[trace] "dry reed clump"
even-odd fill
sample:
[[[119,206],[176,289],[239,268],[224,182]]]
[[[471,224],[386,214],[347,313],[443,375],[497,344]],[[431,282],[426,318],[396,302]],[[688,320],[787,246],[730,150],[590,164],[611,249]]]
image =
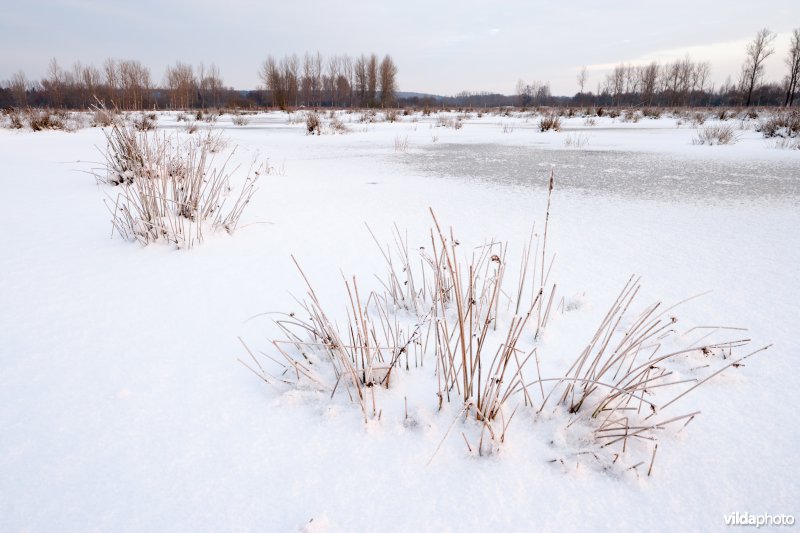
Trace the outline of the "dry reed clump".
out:
[[[699,145],[724,145],[735,144],[738,140],[738,136],[732,126],[724,124],[720,125],[713,125],[702,127],[697,129],[697,136],[692,140],[692,144]]]
[[[649,462],[647,474],[651,474],[660,435],[670,426],[681,430],[701,412],[691,409],[675,412],[674,404],[728,368],[742,366],[742,361],[768,348],[768,346],[735,357],[735,351],[750,344],[750,339],[739,336],[719,342],[707,342],[711,336],[721,330],[744,331],[740,328],[702,327],[679,333],[676,324],[679,320],[672,312],[678,304],[668,307],[659,302],[646,306],[638,312],[633,311],[633,305],[640,288],[639,280],[631,277],[607,313],[588,344],[563,377],[538,380],[556,382],[547,394],[543,392],[539,414],[550,404],[554,404],[554,412],[567,416],[568,421],[561,430],[571,434],[579,448],[569,458],[584,456],[606,471],[619,462],[624,469],[637,471]],[[693,341],[688,340],[692,332],[697,333]],[[632,458],[626,465],[625,456]]]
[[[791,138],[800,137],[800,111],[794,110],[783,112],[777,112],[761,122],[756,128],[765,138],[779,137],[788,139]]]
[[[564,141],[564,146],[568,148],[581,148],[589,144],[589,135],[581,133],[576,133],[567,135]]]
[[[800,137],[777,137],[774,142],[774,147],[777,149],[787,149],[789,150],[800,149]]]
[[[691,114],[690,119],[691,123],[696,127],[704,124],[707,118],[705,113],[698,111]]]
[[[154,113],[146,113],[142,112],[131,119],[131,123],[134,127],[136,129],[140,131],[148,131],[155,130],[157,124],[158,116]]]
[[[81,114],[69,113],[65,111],[46,109],[36,109],[28,108],[23,110],[16,108],[8,108],[2,113],[8,117],[8,121],[3,123],[3,126],[12,129],[20,129],[29,128],[35,132],[47,130],[58,130],[72,132],[85,126],[84,118]]]
[[[463,127],[462,118],[460,117],[454,117],[443,114],[439,114],[437,118],[436,127],[440,127],[451,128],[457,130],[461,129]]]
[[[249,118],[246,116],[240,114],[236,114],[231,117],[231,119],[233,124],[237,126],[245,126],[249,124]]]
[[[539,120],[538,125],[540,132],[545,132],[551,130],[556,131],[560,131],[561,127],[561,118],[556,114],[551,112],[542,116]]]
[[[745,359],[767,348],[736,354],[751,341],[740,336],[738,328],[695,328],[679,333],[673,306],[668,308],[659,302],[643,307],[638,306],[639,280],[631,276],[595,331],[587,331],[588,342],[569,368],[544,376],[540,367],[552,338],[543,344],[542,335],[558,308],[567,309],[564,299],[558,304],[556,285],[550,278],[553,262],[547,240],[553,181],[551,176],[544,230],[524,246],[514,278],[506,244],[493,239],[467,251],[451,229],[443,228],[431,210],[433,224],[427,243],[416,256],[409,253],[409,240],[395,227],[393,246],[383,246],[370,230],[388,268],[381,290],[365,291],[355,278],[344,279],[347,308],[346,322],[323,305],[309,279],[293,258],[308,290],[298,312],[282,314],[274,321],[283,336],[272,341],[277,357],[265,354],[265,365],[246,347],[252,362],[242,363],[271,385],[309,383],[334,397],[339,393],[359,405],[364,421],[382,416],[380,387],[389,387],[393,373],[434,365],[438,409],[453,401],[459,412],[435,452],[434,457],[459,418],[464,418],[462,437],[470,454],[491,455],[505,440],[509,426],[516,413],[525,409],[534,423],[554,423],[568,445],[565,456],[553,462],[586,460],[604,470],[652,473],[659,438],[669,428],[681,429],[700,413],[695,409],[674,410],[692,391],[727,369],[740,367]],[[737,331],[731,340],[711,340],[719,331]]]
[[[255,185],[263,169],[253,162],[241,187],[235,192],[226,169],[233,151],[220,167],[215,166],[212,148],[216,141],[210,131],[208,137],[181,143],[176,136],[138,131],[134,125],[115,123],[110,129],[104,130],[107,141],[105,156],[105,173],[97,176],[100,182],[119,186],[116,196],[109,195],[106,204],[112,216],[112,235],[115,230],[125,239],[137,241],[143,245],[161,241],[172,244],[178,248],[188,248],[203,241],[205,232],[223,230],[233,233],[243,212],[256,190]]]
[[[642,115],[635,110],[627,109],[622,113],[622,122],[628,122],[637,123],[641,119]]]
[[[9,108],[3,110],[3,114],[8,116],[8,122],[4,125],[10,129],[20,129],[24,128],[23,118],[19,109],[15,108]]]
[[[345,123],[341,120],[339,116],[334,113],[328,122],[327,126],[329,131],[334,134],[344,134],[349,132],[349,130]]]
[[[408,136],[401,137],[397,135],[394,140],[394,146],[395,152],[401,152],[403,153],[407,152],[409,145]]]
[[[310,111],[306,113],[305,120],[307,135],[321,135],[322,122],[319,116],[316,112]]]
[[[660,118],[662,114],[663,110],[659,108],[643,108],[641,111],[643,117],[647,118],[656,119]]]
[[[116,111],[108,109],[102,106],[94,106],[91,108],[92,118],[92,127],[108,127],[112,125],[116,119]]]

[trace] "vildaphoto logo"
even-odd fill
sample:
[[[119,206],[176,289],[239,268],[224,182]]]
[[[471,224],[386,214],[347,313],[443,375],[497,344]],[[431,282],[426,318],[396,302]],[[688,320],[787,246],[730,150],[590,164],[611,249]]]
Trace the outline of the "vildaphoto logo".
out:
[[[753,514],[746,512],[734,512],[724,516],[725,524],[729,526],[755,526],[756,528],[764,526],[793,526],[795,522],[794,516],[787,514],[778,514],[774,515],[766,513],[758,514]]]

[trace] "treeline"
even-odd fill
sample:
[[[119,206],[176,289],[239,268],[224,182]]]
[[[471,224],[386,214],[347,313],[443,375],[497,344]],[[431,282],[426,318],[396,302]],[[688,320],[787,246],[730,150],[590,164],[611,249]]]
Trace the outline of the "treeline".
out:
[[[139,61],[107,59],[100,67],[76,63],[69,69],[62,68],[54,58],[50,61],[45,78],[30,81],[21,70],[0,84],[0,107],[46,107],[70,109],[84,109],[99,102],[125,110],[160,109],[181,109],[223,107],[251,108],[272,106],[284,108],[303,105],[317,107],[378,106],[387,107],[396,103],[397,83],[397,66],[388,54],[380,62],[375,54],[352,59],[348,56],[333,56],[324,61],[321,53],[305,54],[302,64],[295,54],[277,62],[270,55],[258,72],[264,84],[264,90],[241,91],[225,86],[218,67],[213,64],[209,68],[179,62],[167,67],[161,82],[155,82],[150,70]]]
[[[264,62],[260,71],[260,78],[269,95],[271,106],[283,108],[304,106],[323,107],[389,107],[396,105],[397,83],[397,67],[390,55],[385,55],[381,61],[376,54],[362,55],[354,58],[347,55],[336,55],[325,58],[318,52],[314,54],[306,53],[301,60],[297,55],[289,55],[278,60],[270,55]]]
[[[746,47],[745,55],[738,78],[734,83],[729,75],[727,81],[716,89],[709,81],[712,66],[707,62],[694,62],[688,55],[683,59],[661,65],[656,60],[646,65],[617,65],[598,86],[597,94],[584,93],[587,75],[585,66],[578,74],[577,79],[579,90],[576,100],[605,105],[678,106],[737,105],[748,106],[752,105],[789,106],[794,104],[800,73],[800,28],[793,30],[788,52],[784,59],[788,72],[781,82],[764,82],[765,60],[776,52],[773,46],[776,34],[764,27]]]
[[[154,82],[150,69],[138,61],[108,59],[99,67],[76,62],[71,69],[63,69],[54,58],[48,65],[46,76],[40,80],[29,80],[21,70],[0,85],[0,107],[47,107],[71,109],[84,109],[99,102],[125,110],[177,108],[240,107],[264,106],[265,97],[257,91],[239,91],[225,87],[218,68],[213,64],[207,68],[202,64],[197,67],[179,62],[167,68],[161,84]]]

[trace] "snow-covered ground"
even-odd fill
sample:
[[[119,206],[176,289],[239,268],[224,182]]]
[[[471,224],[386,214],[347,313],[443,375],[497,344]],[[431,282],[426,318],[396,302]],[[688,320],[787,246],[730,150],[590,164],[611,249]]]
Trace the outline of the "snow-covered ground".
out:
[[[592,127],[581,117],[567,118],[561,132],[538,132],[536,117],[471,115],[460,129],[437,126],[437,117],[407,116],[394,123],[362,123],[356,115],[340,114],[350,133],[307,136],[302,121],[288,122],[286,113],[252,115],[247,126],[234,126],[229,115],[217,121],[244,164],[258,153],[272,165],[234,235],[218,234],[188,252],[157,244],[145,248],[114,236],[103,199],[113,190],[85,172],[98,167],[105,140],[99,128],[67,133],[0,130],[0,468],[0,528],[4,531],[303,530],[321,531],[634,530],[717,530],[730,512],[798,514],[800,457],[798,349],[800,286],[800,150],[780,150],[753,129],[754,122],[727,121],[738,129],[739,142],[726,146],[693,145],[696,128],[674,116],[628,123],[602,116]],[[360,409],[341,392],[333,397],[312,387],[267,386],[236,361],[247,356],[239,336],[253,349],[268,351],[277,331],[263,312],[299,310],[293,295],[303,297],[306,289],[290,258],[294,254],[322,300],[344,319],[347,305],[341,274],[357,276],[364,289],[378,288],[386,267],[363,222],[388,243],[394,223],[408,235],[411,250],[430,242],[428,208],[467,245],[493,238],[508,242],[511,260],[517,259],[535,221],[543,223],[551,167],[555,177],[547,247],[557,254],[551,276],[574,311],[556,314],[541,344],[544,371],[574,361],[631,273],[643,276],[641,304],[662,300],[670,304],[706,291],[712,292],[679,308],[680,326],[746,326],[754,347],[775,345],[697,389],[686,402],[703,413],[681,432],[668,432],[661,440],[651,477],[644,468],[604,472],[562,445],[559,422],[523,409],[514,418],[503,446],[488,458],[471,455],[460,433],[475,432],[462,418],[443,442],[461,406],[453,402],[439,411],[432,365],[396,373],[391,389],[377,391],[382,417],[364,423]],[[161,114],[158,127],[187,135],[173,114]]]

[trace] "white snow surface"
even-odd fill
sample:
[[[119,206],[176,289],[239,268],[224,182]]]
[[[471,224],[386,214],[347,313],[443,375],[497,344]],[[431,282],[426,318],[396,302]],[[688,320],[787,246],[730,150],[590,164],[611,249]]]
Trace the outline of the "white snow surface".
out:
[[[436,126],[436,117],[403,117],[396,123],[359,123],[354,115],[340,114],[350,133],[307,136],[303,125],[278,112],[251,116],[248,125],[236,127],[226,115],[217,121],[244,165],[258,152],[277,170],[264,177],[235,234],[218,234],[188,251],[161,245],[141,246],[113,235],[103,199],[114,191],[85,172],[98,167],[105,138],[97,127],[71,133],[0,130],[0,502],[0,531],[490,531],[718,530],[729,512],[798,514],[800,457],[798,349],[800,286],[800,151],[778,150],[747,123],[732,120],[741,138],[731,146],[693,146],[694,128],[671,117],[628,123],[602,117],[591,127],[578,117],[565,119],[563,131],[539,133],[534,117],[470,116],[459,130]],[[364,423],[359,408],[346,398],[307,387],[269,387],[236,361],[246,356],[238,336],[253,349],[267,351],[276,332],[268,317],[248,318],[270,311],[295,311],[306,290],[289,256],[295,255],[323,301],[343,318],[346,311],[341,272],[376,290],[386,267],[363,222],[388,243],[394,223],[409,236],[412,250],[429,242],[430,208],[468,244],[496,237],[518,255],[534,222],[543,223],[551,161],[556,180],[547,245],[557,254],[552,275],[573,311],[556,316],[542,343],[542,365],[555,369],[575,359],[631,273],[643,276],[642,304],[658,300],[672,303],[705,291],[712,292],[679,308],[682,325],[746,326],[755,346],[775,345],[698,389],[685,402],[703,413],[681,432],[667,434],[660,442],[652,476],[602,472],[585,459],[561,465],[557,422],[519,411],[499,452],[486,458],[469,453],[460,433],[475,430],[460,421],[428,464],[461,406],[448,403],[438,412],[433,364],[398,373],[390,390],[378,389],[381,418]],[[159,128],[182,130],[173,113],[160,114]],[[578,132],[589,137],[585,147],[565,147],[565,138]],[[415,424],[404,423],[404,396]],[[396,139],[409,141],[407,150],[395,151]]]

